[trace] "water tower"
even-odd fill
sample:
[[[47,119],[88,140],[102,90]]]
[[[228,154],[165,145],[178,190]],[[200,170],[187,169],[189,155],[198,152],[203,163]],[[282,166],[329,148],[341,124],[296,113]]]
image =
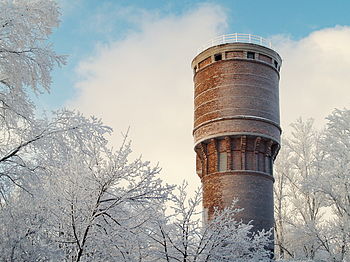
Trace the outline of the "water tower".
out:
[[[218,37],[202,48],[199,54],[192,60],[192,66],[194,73],[194,127],[193,134],[195,143],[196,161],[196,171],[202,182],[203,190],[204,221],[212,220],[215,207],[220,209],[230,206],[233,199],[239,198],[238,207],[244,208],[237,218],[247,222],[253,220],[254,230],[268,230],[274,226],[273,197],[273,162],[280,148],[280,138],[281,132],[279,110],[279,74],[282,60],[278,53],[273,50],[270,43],[261,37],[245,34],[232,34]]]

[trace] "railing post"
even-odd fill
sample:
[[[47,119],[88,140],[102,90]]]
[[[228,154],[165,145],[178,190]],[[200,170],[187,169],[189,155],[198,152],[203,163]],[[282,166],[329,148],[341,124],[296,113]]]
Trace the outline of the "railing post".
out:
[[[236,32],[235,35],[235,42],[238,42],[238,36]]]

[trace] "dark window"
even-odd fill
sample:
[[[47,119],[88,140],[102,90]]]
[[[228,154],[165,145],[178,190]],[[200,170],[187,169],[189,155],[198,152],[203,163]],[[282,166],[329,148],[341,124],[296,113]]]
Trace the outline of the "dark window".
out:
[[[258,155],[259,161],[258,159],[259,168],[258,170],[262,172],[266,171],[265,170],[265,157],[263,153],[259,153]]]
[[[222,55],[220,52],[219,54],[215,54],[214,56],[214,60],[217,61],[223,60],[222,59]]]
[[[277,70],[278,68],[278,62],[276,61],[274,61],[274,65]]]
[[[267,156],[265,158],[265,172],[272,175],[272,170],[273,164],[272,166],[272,161],[271,157]]]
[[[255,59],[255,53],[253,52],[247,52],[247,58],[251,59]]]
[[[195,66],[193,70],[194,72],[195,74],[197,70],[197,66]]]

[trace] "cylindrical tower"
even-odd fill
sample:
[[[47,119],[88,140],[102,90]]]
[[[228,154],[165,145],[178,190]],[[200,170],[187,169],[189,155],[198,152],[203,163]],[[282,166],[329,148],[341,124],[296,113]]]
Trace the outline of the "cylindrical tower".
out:
[[[192,67],[194,71],[194,128],[193,133],[195,145],[197,173],[201,179],[203,187],[203,195],[204,221],[212,220],[215,207],[220,209],[230,206],[234,199],[238,198],[238,207],[244,209],[237,218],[247,222],[253,220],[254,230],[268,230],[274,226],[273,201],[273,162],[279,150],[281,129],[279,123],[279,73],[282,61],[277,52],[266,46],[266,41],[262,38],[249,35],[233,35],[220,37],[220,44],[213,42],[208,48],[198,54],[192,61]]]

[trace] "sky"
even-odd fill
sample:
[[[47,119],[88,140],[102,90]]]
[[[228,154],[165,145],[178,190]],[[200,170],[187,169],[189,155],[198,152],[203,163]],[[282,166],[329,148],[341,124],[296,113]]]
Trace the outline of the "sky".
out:
[[[95,115],[115,129],[110,144],[117,149],[121,139],[121,134],[130,128],[129,137],[132,141],[133,154],[162,167],[162,176],[165,182],[179,184],[185,178],[192,188],[201,183],[195,173],[195,157],[192,134],[193,120],[193,76],[190,64],[200,46],[217,35],[233,33],[250,33],[271,39],[274,48],[283,58],[280,85],[281,127],[287,135],[290,130],[289,124],[299,117],[315,119],[315,125],[320,127],[325,123],[324,118],[335,108],[350,108],[350,47],[350,19],[348,13],[350,1],[346,0],[296,0],[292,1],[274,0],[224,0],[200,1],[178,0],[174,1],[130,0],[59,0],[62,15],[60,27],[55,30],[51,39],[58,54],[68,54],[68,62],[66,66],[54,70],[51,92],[36,98],[39,110],[51,110],[64,107],[78,110],[88,115]]]

